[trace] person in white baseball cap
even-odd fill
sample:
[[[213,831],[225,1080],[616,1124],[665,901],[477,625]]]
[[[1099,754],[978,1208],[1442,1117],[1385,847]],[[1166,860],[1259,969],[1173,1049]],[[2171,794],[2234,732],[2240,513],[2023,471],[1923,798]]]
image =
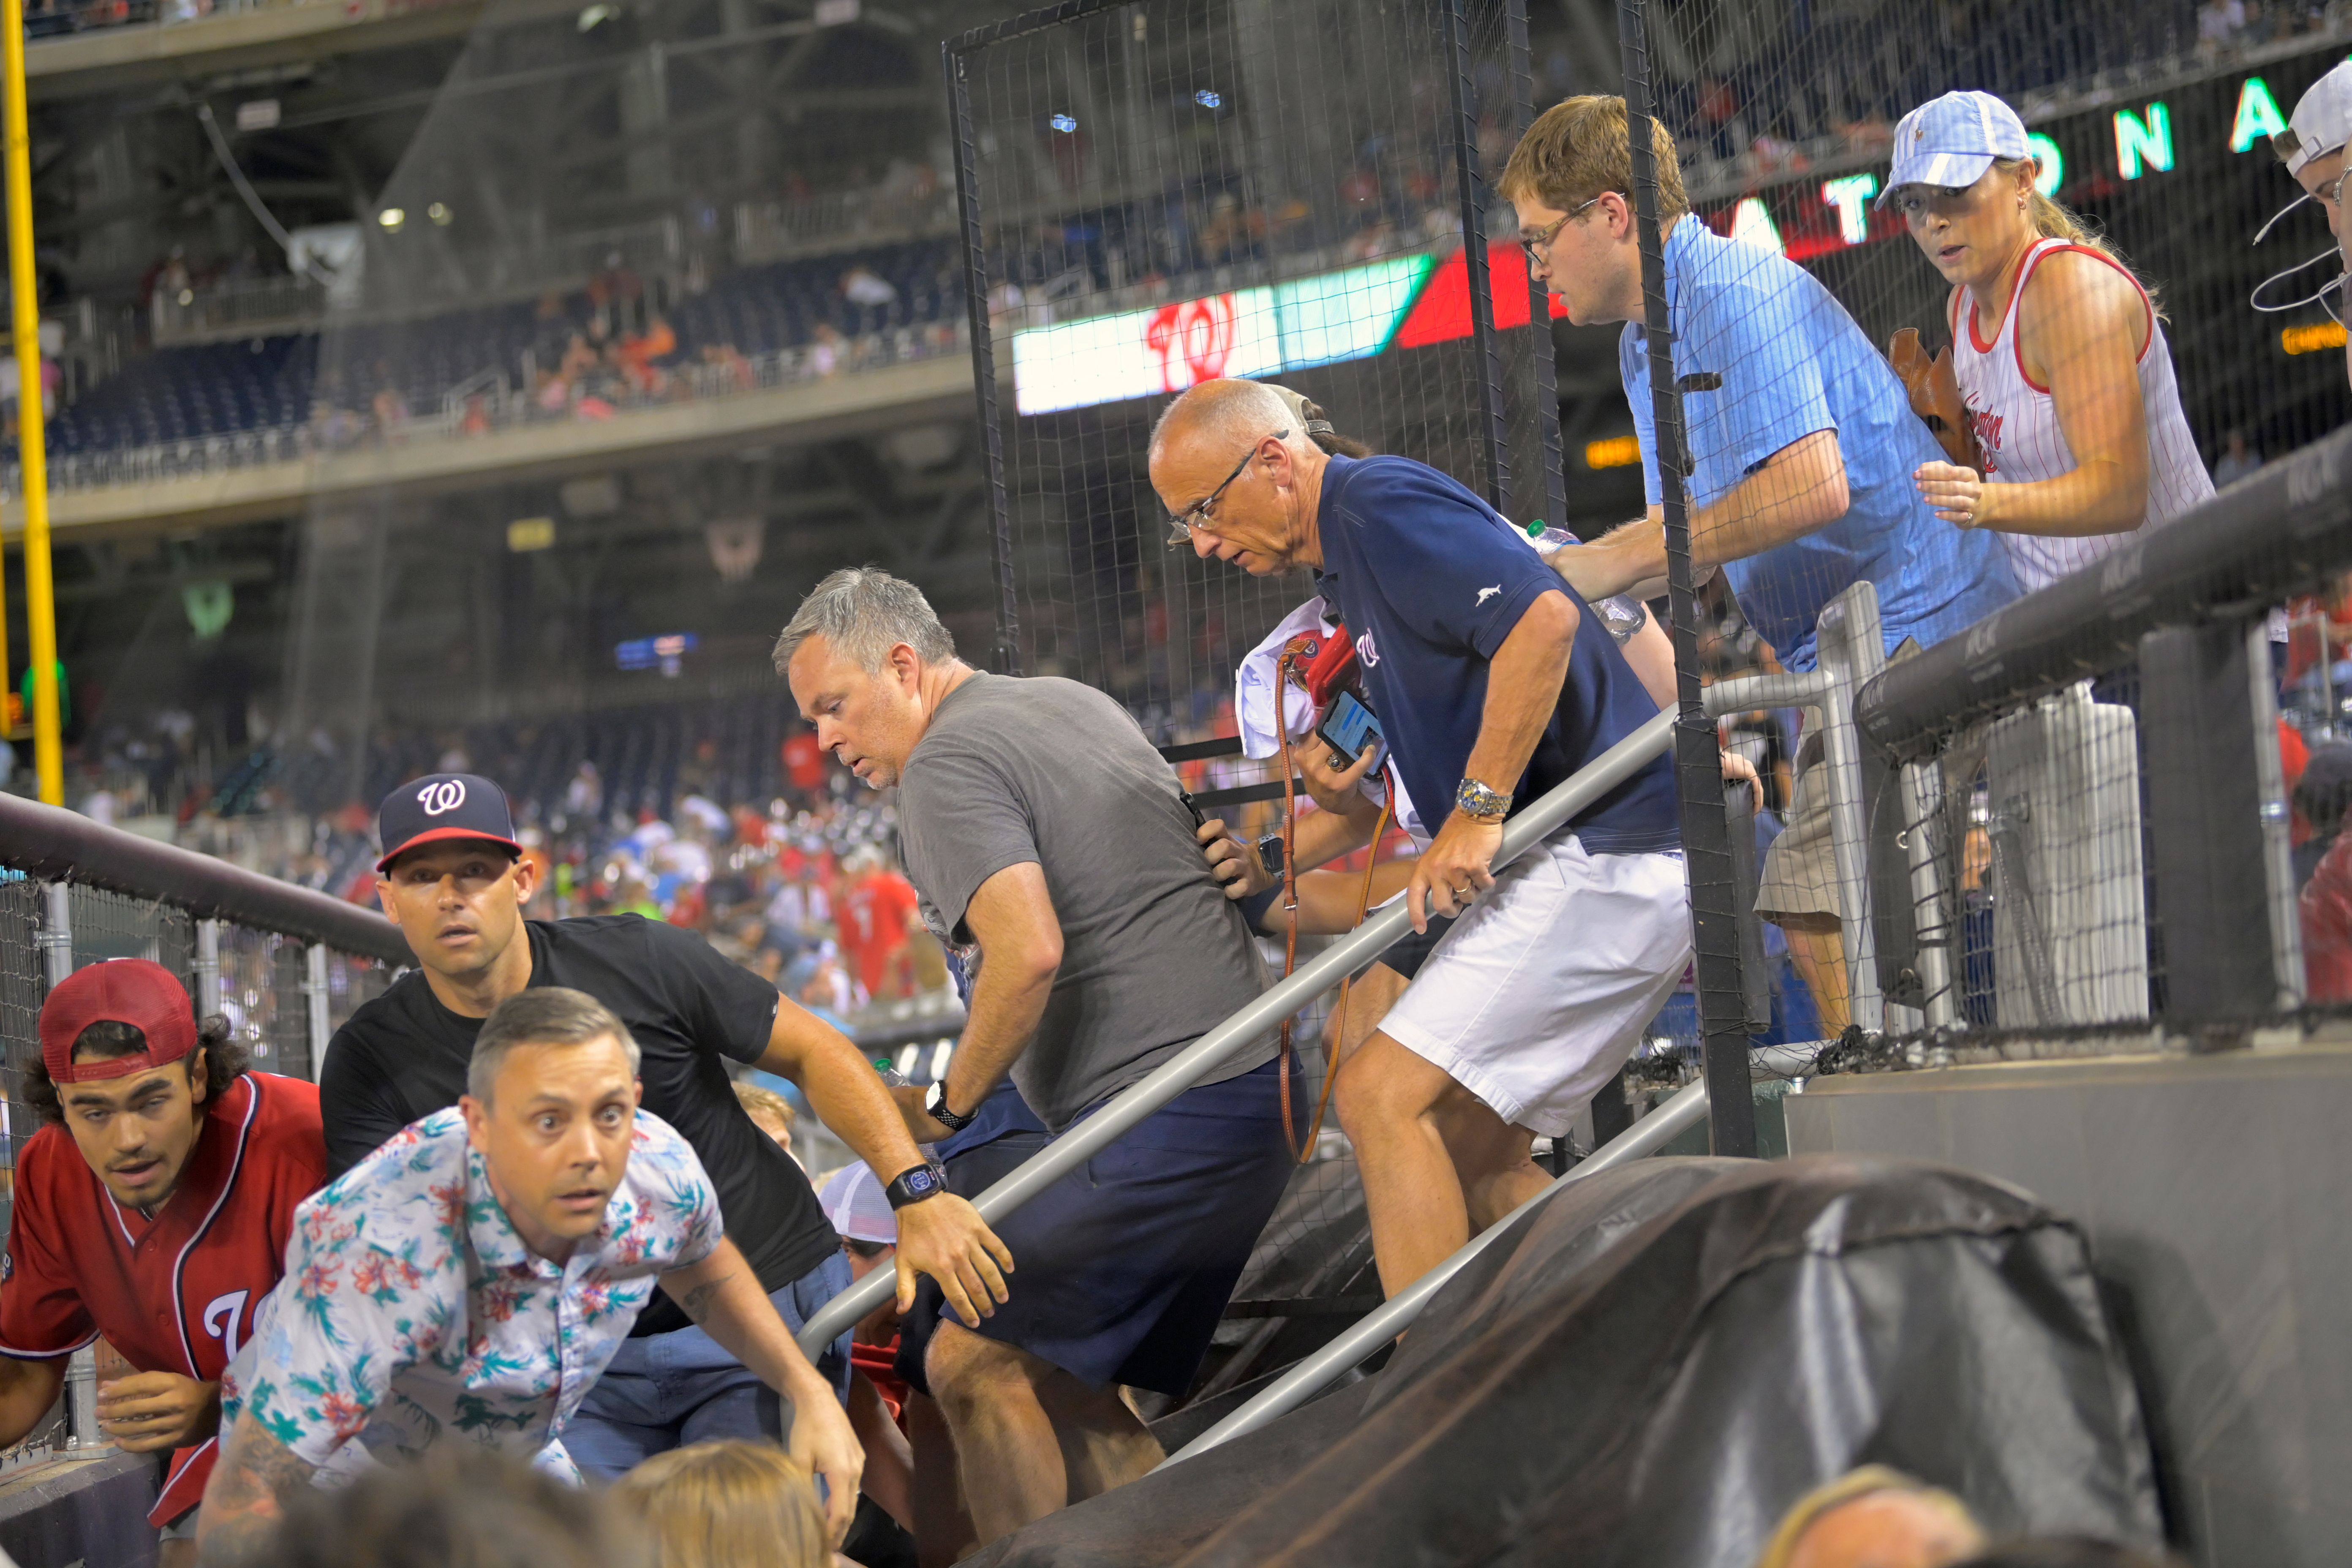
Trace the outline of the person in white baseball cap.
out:
[[[1951,373],[1964,412],[1969,461],[1923,463],[1913,476],[1919,491],[1945,521],[1999,534],[2021,589],[2030,593],[2084,567],[2143,528],[2163,524],[2212,494],[2213,487],[2183,413],[2160,313],[2147,289],[2109,246],[2039,185],[2042,169],[2022,121],[2004,100],[1986,91],[1953,91],[1912,110],[1897,126],[1889,186],[1879,202],[1902,213],[1912,237],[1947,282]]]
[[[2325,216],[2333,244],[2306,260],[2276,273],[2255,288],[2250,302],[2255,310],[2268,313],[2294,310],[2317,301],[2340,323],[2343,313],[2328,298],[2341,289],[2352,260],[2346,252],[2340,196],[2346,171],[2347,144],[2352,142],[2352,60],[2336,64],[2302,94],[2290,116],[2288,128],[2273,138],[2273,148],[2303,191],[2263,225],[2253,241],[2258,246],[2286,216],[2306,202],[2316,202]],[[2324,263],[2334,268],[2323,283],[2299,298],[2281,300],[2269,296],[2272,286]],[[2352,381],[2352,341],[2347,342],[2347,374]]]

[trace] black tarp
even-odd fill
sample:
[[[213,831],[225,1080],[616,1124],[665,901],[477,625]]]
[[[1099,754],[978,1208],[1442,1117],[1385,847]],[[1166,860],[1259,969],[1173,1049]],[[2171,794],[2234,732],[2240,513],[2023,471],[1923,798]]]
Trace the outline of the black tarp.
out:
[[[1570,1564],[1748,1568],[1785,1508],[1812,1488],[1861,1463],[1885,1463],[1954,1489],[1996,1533],[2070,1530],[2152,1543],[2161,1530],[2151,1455],[2127,1364],[2103,1313],[2084,1239],[2072,1225],[2013,1187],[1920,1163],[1820,1156],[1784,1162],[1653,1159],[1566,1190],[1447,1284],[1385,1369],[1242,1439],[1041,1521],[969,1560],[986,1568],[1403,1563]]]

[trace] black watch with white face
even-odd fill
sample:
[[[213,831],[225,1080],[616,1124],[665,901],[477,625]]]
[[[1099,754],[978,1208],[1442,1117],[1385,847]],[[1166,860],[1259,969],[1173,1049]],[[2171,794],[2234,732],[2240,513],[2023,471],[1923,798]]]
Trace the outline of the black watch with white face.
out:
[[[885,1190],[886,1198],[893,1211],[938,1195],[948,1191],[941,1171],[936,1166],[927,1163],[913,1167],[900,1173],[888,1184]]]
[[[1283,875],[1285,853],[1285,840],[1278,830],[1258,840],[1255,847],[1262,867],[1269,876],[1278,880]]]
[[[934,1081],[925,1096],[924,1108],[927,1114],[951,1131],[961,1131],[971,1124],[977,1113],[958,1114],[948,1108],[943,1081]]]

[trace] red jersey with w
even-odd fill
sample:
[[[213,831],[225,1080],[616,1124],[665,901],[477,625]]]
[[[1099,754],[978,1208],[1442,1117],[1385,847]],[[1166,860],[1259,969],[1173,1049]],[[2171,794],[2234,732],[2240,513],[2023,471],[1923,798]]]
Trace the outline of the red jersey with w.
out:
[[[175,1192],[151,1220],[115,1203],[63,1127],[44,1125],[23,1147],[18,1161],[7,1253],[0,1260],[0,1353],[22,1359],[63,1357],[103,1336],[138,1371],[173,1373],[216,1383],[250,1331],[256,1310],[279,1279],[297,1205],[325,1184],[326,1161],[317,1087],[296,1079],[247,1072],[206,1108],[206,1121]],[[216,1438],[176,1451],[151,1521],[161,1527],[198,1504],[217,1450]]]
[[[841,947],[869,995],[878,995],[887,977],[890,962],[908,942],[908,919],[919,909],[919,897],[911,883],[895,872],[882,871],[866,878],[839,897],[837,928]]]

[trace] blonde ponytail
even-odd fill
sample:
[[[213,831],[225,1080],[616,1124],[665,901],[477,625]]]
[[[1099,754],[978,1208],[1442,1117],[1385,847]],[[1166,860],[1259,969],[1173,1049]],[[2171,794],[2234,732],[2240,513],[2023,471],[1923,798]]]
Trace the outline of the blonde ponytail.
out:
[[[2100,253],[2134,279],[2147,294],[2158,320],[2169,321],[2157,289],[2147,282],[2106,237],[2078,215],[2043,194],[2039,186],[2028,183],[2027,195],[2029,223],[2036,234],[2044,238],[2057,238]],[[2028,168],[2029,160],[1996,160],[1995,167],[2007,174]]]

